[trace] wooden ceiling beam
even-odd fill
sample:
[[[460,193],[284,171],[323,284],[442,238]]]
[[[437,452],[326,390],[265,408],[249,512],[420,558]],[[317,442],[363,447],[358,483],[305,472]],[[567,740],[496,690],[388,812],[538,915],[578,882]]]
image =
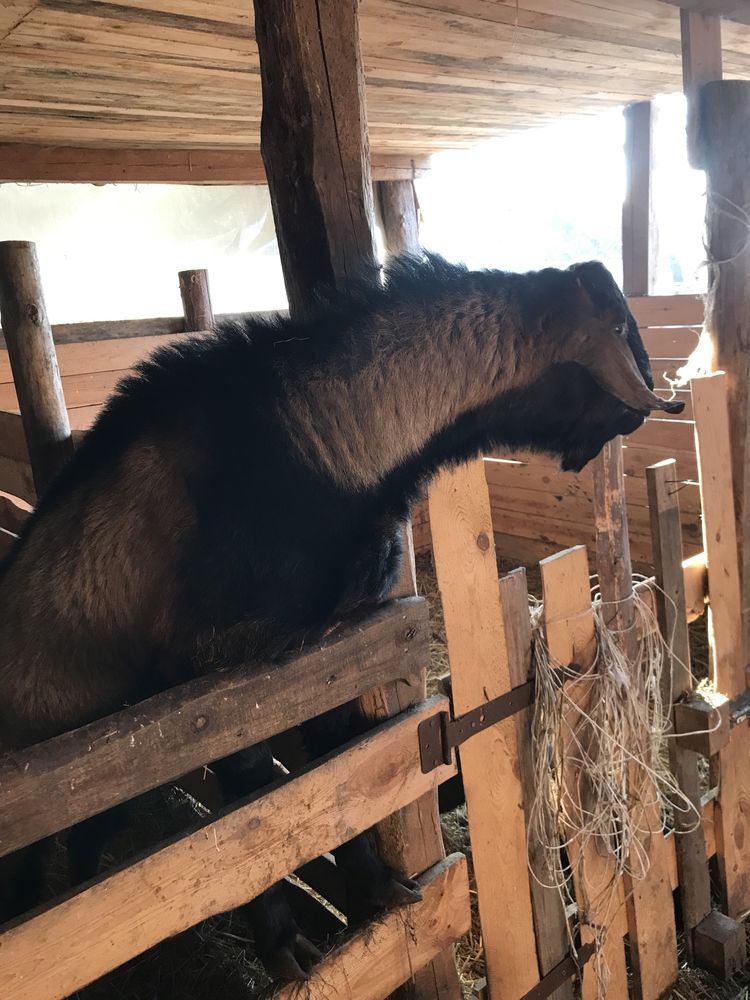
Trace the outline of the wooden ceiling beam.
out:
[[[36,182],[117,183],[267,184],[260,150],[118,148],[97,148],[70,146],[54,146],[14,143],[0,143],[0,182]],[[416,158],[399,155],[373,155],[372,160],[372,175],[375,180],[411,180],[429,168],[429,158],[424,156]]]
[[[743,24],[750,25],[750,4],[745,0],[663,0],[668,4],[690,12],[720,17]]]

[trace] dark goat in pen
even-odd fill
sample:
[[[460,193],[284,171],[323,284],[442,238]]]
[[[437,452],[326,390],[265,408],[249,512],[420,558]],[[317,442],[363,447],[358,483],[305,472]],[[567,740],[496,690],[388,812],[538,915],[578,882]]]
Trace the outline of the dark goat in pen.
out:
[[[655,396],[648,362],[634,319],[609,272],[596,262],[531,273],[471,272],[430,255],[391,264],[382,287],[364,288],[323,305],[305,321],[245,322],[162,349],[124,380],[69,464],[44,496],[2,569],[0,584],[0,742],[7,750],[44,740],[211,668],[268,659],[314,639],[352,609],[386,597],[400,567],[400,527],[421,490],[438,469],[502,445],[540,450],[560,457],[564,468],[580,470],[614,435],[633,432],[651,409],[679,410]],[[277,886],[250,907],[259,952],[271,971],[291,978],[308,972],[316,952],[299,934]],[[362,901],[375,906],[417,898],[411,884],[377,860],[362,837],[338,851]],[[219,780],[229,795],[243,794],[270,779],[270,754],[260,746],[217,765]],[[307,727],[312,749],[328,750],[352,729],[351,713],[341,711]],[[18,880],[6,880],[6,893],[19,890]]]

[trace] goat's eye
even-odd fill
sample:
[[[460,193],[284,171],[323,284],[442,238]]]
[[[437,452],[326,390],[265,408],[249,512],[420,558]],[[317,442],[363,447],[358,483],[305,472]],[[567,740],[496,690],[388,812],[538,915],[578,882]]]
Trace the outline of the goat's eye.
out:
[[[627,332],[627,324],[620,324],[614,327],[614,331],[616,335],[621,336],[625,336]]]

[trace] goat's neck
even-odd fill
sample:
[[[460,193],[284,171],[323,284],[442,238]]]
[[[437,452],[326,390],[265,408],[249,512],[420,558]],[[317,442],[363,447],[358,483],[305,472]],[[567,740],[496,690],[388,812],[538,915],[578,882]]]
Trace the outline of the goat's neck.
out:
[[[293,439],[309,464],[322,469],[342,486],[355,489],[372,488],[405,462],[413,465],[430,440],[458,423],[463,415],[531,382],[552,359],[542,359],[537,332],[524,329],[518,299],[499,277],[496,289],[475,282],[468,273],[460,286],[450,289],[435,302],[394,306],[370,315],[361,329],[352,330],[334,362],[290,386],[284,418]]]

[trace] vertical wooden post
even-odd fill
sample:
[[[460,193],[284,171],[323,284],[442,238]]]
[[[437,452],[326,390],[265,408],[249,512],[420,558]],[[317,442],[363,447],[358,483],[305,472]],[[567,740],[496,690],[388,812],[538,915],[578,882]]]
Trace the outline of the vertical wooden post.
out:
[[[46,311],[35,245],[31,242],[7,241],[0,243],[0,319],[7,347],[27,443],[37,495],[41,495],[54,477],[72,455],[73,445],[51,329]]]
[[[595,652],[595,631],[591,600],[587,550],[585,546],[578,546],[543,560],[540,564],[544,599],[546,641],[551,656],[561,664],[576,663],[584,672],[592,669]],[[603,958],[610,975],[607,992],[608,1000],[628,1000],[628,980],[623,940],[627,925],[619,894],[611,897],[605,889],[615,873],[610,860],[598,852],[593,840],[588,840],[581,849],[574,838],[569,844],[571,868],[581,923],[582,944],[594,940],[592,928],[607,927],[603,948]],[[595,962],[588,962],[583,971],[582,1000],[600,1000]],[[591,696],[590,685],[578,680],[570,693],[584,712]],[[568,773],[565,779],[575,800],[579,794],[576,774]],[[570,732],[579,720],[575,716],[566,718],[563,732]]]
[[[373,210],[363,75],[359,45],[357,0],[344,0],[336,4],[315,0],[255,0],[255,30],[259,53],[264,107],[261,134],[262,151],[269,185],[291,315],[303,314],[313,303],[322,286],[345,288],[353,278],[377,278],[378,272],[372,228]],[[431,794],[378,826],[377,834],[382,854],[389,863],[411,874],[422,872],[444,857],[436,794]],[[399,992],[401,996],[438,1000],[459,1000],[460,988],[452,947],[420,971]],[[371,720],[391,716],[425,697],[425,673],[417,685],[401,683],[379,689],[360,701],[362,712]],[[403,589],[414,591],[413,578],[400,581]]]
[[[565,910],[559,892],[539,883],[546,875],[544,853],[537,839],[528,837],[528,860],[531,871],[530,884],[537,954],[540,976],[544,977],[570,953],[570,941]],[[505,635],[508,651],[508,667],[511,687],[518,687],[532,678],[532,636],[525,568],[520,568],[500,579],[500,597]],[[532,715],[531,709],[515,715],[518,744],[518,753],[526,817],[535,794],[535,781],[531,727]],[[556,989],[552,995],[555,1000],[574,1000],[573,981],[569,980]]]
[[[644,101],[629,105],[625,110],[626,140],[625,144],[626,166],[626,190],[622,218],[623,266],[623,286],[627,296],[644,296],[652,293],[656,258],[656,228],[652,209],[651,186],[652,160],[652,121],[654,113],[651,102]]]
[[[646,472],[656,584],[660,589],[656,595],[657,612],[661,631],[667,642],[671,642],[672,658],[665,671],[663,690],[665,704],[676,701],[692,690],[692,676],[690,670],[690,652],[682,558],[682,538],[676,462],[671,459],[646,468]],[[695,823],[695,817],[678,808],[674,814],[676,836],[675,840],[685,945],[689,963],[694,962],[694,931],[711,911],[711,892],[703,826],[691,830]],[[698,771],[698,754],[682,746],[679,740],[670,739],[669,743],[670,765],[681,790],[693,805],[698,816],[702,813]]]
[[[639,829],[649,832],[649,869],[643,879],[624,878],[636,995],[644,1000],[662,995],[675,981],[678,973],[676,933],[670,881],[668,875],[668,853],[662,830],[662,820],[658,805],[642,808],[636,818]],[[621,441],[619,438],[607,444],[594,464],[594,505],[597,541],[597,569],[601,594],[606,609],[605,621],[617,634],[618,644],[630,662],[634,662],[636,647],[632,571],[625,499]]]
[[[178,273],[180,291],[185,319],[185,332],[207,331],[213,328],[214,318],[210,295],[207,270],[186,270]]]
[[[396,180],[376,182],[377,199],[387,252],[391,255],[413,254],[419,250],[419,229],[415,190],[412,180]]]
[[[680,11],[681,25],[683,88],[687,99],[687,120],[688,156],[692,165],[698,167],[699,163],[695,162],[694,151],[697,133],[699,129],[698,94],[701,86],[708,82],[722,79],[722,60],[721,17],[683,9]]]
[[[472,850],[490,996],[499,998],[524,996],[539,980],[527,864],[526,836],[515,724],[511,719],[475,735],[461,747],[460,759],[472,840]],[[429,502],[434,558],[443,607],[451,671],[452,698],[456,714],[462,714],[509,690],[511,686],[501,604],[489,496],[482,459],[441,474],[430,489]]]
[[[742,605],[735,530],[731,453],[732,436],[728,405],[728,377],[723,373],[693,380],[691,384],[695,421],[696,447],[703,514],[702,521],[709,582],[709,637],[715,686],[720,693],[730,698],[744,690],[745,678],[741,613]],[[750,821],[747,814],[747,804],[750,800],[750,731],[747,726],[738,726],[732,731],[730,743],[718,753],[719,789],[716,814],[717,854],[728,915],[737,919],[750,908]]]
[[[706,238],[709,280],[705,325],[713,347],[713,369],[726,371],[729,396],[732,469],[739,565],[742,593],[744,659],[750,659],[750,468],[749,382],[750,378],[750,243],[747,220],[750,215],[750,81],[717,81],[704,85],[698,93],[696,113],[698,124],[693,146],[693,162],[705,170],[707,183]]]
[[[308,308],[322,286],[345,286],[349,279],[377,276],[377,264],[372,229],[373,206],[363,73],[360,53],[357,0],[327,3],[322,0],[255,0],[255,32],[259,50],[263,101],[261,149],[267,175],[291,315]]]

